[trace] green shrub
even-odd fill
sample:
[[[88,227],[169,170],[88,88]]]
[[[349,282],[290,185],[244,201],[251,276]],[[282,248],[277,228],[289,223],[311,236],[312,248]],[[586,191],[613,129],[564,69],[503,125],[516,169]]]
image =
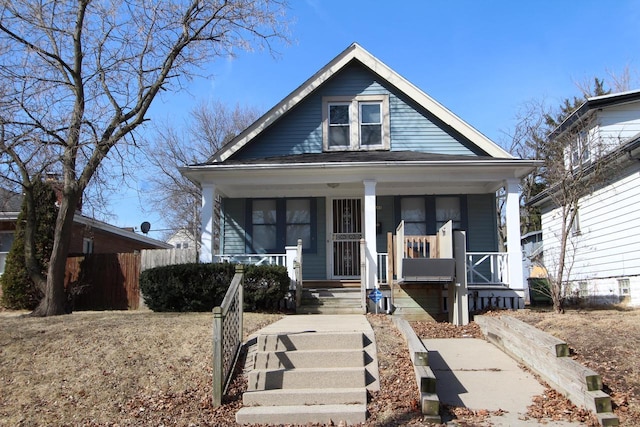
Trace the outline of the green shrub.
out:
[[[12,309],[34,309],[40,301],[43,295],[27,272],[25,257],[25,241],[26,201],[23,202],[21,211],[17,219],[13,242],[6,259],[4,274],[0,275],[0,285],[2,289],[1,303],[4,307]],[[35,179],[33,186],[34,198],[36,202],[35,210],[36,222],[36,227],[34,231],[35,241],[35,256],[41,271],[45,276],[53,245],[55,225],[57,213],[56,203],[57,199],[54,191],[48,183]]]
[[[246,265],[245,270],[244,295],[244,309],[247,311],[277,311],[279,308],[288,291],[290,282],[286,268],[281,266],[263,265]]]
[[[170,311],[177,312],[200,311],[208,311],[221,304],[235,274],[235,264],[226,263],[210,264],[193,263],[153,268],[142,272],[140,276],[140,288],[144,296],[145,303],[152,311]],[[250,266],[245,266],[244,309],[248,311],[265,310],[277,310],[281,302],[286,295],[289,284],[286,268],[277,266]]]

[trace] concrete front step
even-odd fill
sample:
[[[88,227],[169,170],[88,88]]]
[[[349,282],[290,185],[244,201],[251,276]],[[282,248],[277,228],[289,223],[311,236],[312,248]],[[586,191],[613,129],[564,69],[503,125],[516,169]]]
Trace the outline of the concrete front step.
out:
[[[335,367],[361,367],[366,365],[365,357],[365,353],[363,349],[331,349],[327,350],[311,350],[289,351],[267,352],[262,351],[254,353],[253,369],[281,369]]]
[[[366,370],[363,366],[356,368],[318,368],[296,369],[262,370],[253,370],[248,373],[248,391],[261,390],[284,389],[306,389],[366,387]]]
[[[364,310],[360,307],[327,306],[315,305],[302,305],[296,309],[297,314],[313,314],[336,315],[343,315],[360,314],[364,314]]]
[[[305,389],[291,389],[257,390],[243,393],[243,405],[248,406],[288,406],[311,405],[367,404],[367,392],[365,388],[331,388],[323,389],[307,388]]]
[[[362,423],[366,421],[366,404],[356,404],[354,405],[320,405],[310,406],[306,405],[294,406],[243,407],[236,414],[236,422],[240,424],[286,424],[301,425],[312,423],[331,425],[337,425],[341,422],[351,425]]]
[[[365,337],[363,333],[359,332],[329,333],[310,332],[306,333],[263,335],[258,336],[257,349],[258,352],[269,352],[286,351],[305,350],[358,349],[362,349],[365,343]]]

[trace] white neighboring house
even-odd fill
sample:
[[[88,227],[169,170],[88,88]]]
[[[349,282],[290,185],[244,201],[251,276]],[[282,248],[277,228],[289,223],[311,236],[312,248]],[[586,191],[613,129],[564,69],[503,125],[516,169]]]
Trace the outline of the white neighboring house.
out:
[[[578,152],[567,153],[573,156],[582,156],[588,165],[596,161],[615,162],[610,164],[616,171],[612,178],[579,199],[576,219],[571,233],[566,262],[570,269],[569,280],[573,294],[597,302],[618,302],[625,299],[630,305],[640,306],[640,113],[640,90],[627,92],[590,98],[568,118],[552,135],[560,139],[567,132],[575,133],[580,140]],[[545,266],[549,269],[556,265],[561,233],[561,208],[554,206],[551,197],[542,194],[529,203],[541,207]],[[575,125],[584,127],[576,132]]]
[[[182,228],[171,235],[167,241],[167,243],[171,244],[174,248],[179,249],[192,249],[196,248],[196,240],[194,237],[193,233],[186,229]]]

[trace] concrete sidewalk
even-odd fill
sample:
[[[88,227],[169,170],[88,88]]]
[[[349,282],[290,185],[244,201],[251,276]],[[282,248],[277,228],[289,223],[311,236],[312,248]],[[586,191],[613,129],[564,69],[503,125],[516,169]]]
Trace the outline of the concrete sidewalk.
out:
[[[540,426],[538,420],[526,418],[527,407],[533,403],[533,397],[544,392],[543,386],[529,373],[520,368],[517,362],[493,345],[483,340],[468,338],[460,339],[427,339],[423,341],[429,353],[429,364],[437,379],[437,393],[441,403],[478,410],[483,409],[494,411],[500,409],[507,412],[501,416],[493,416],[487,420],[487,425],[500,426]],[[577,426],[581,423],[559,422],[554,421],[553,426]],[[447,421],[443,416],[443,422]]]

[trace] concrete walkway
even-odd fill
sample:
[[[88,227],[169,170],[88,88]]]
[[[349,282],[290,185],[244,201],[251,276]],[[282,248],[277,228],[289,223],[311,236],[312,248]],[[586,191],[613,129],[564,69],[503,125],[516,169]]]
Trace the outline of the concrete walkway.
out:
[[[427,339],[423,341],[429,353],[429,364],[437,379],[437,393],[441,403],[478,410],[483,409],[494,411],[500,409],[506,412],[501,416],[493,416],[487,421],[487,425],[500,426],[540,426],[538,420],[526,418],[527,407],[533,403],[533,397],[544,393],[544,388],[531,374],[526,372],[518,366],[517,362],[493,345],[481,339],[463,338],[461,339]],[[582,424],[554,421],[553,426],[576,426]]]

